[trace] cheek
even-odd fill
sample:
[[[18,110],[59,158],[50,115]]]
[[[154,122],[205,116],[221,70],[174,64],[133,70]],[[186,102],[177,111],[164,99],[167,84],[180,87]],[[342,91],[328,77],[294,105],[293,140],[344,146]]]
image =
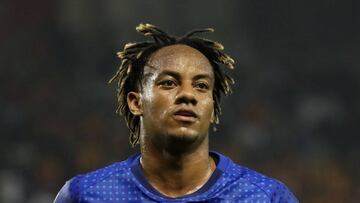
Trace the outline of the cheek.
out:
[[[211,119],[212,114],[214,109],[214,102],[212,98],[207,98],[209,99],[204,99],[200,100],[200,103],[199,103],[202,107],[203,116],[207,118]]]
[[[169,108],[171,104],[171,96],[168,94],[162,94],[158,92],[155,90],[151,91],[149,91],[145,94],[144,95],[143,100],[144,106],[143,104],[144,110],[146,115],[143,116],[154,117],[154,121],[159,120],[160,120],[166,116],[168,112]]]
[[[170,103],[169,100],[169,95],[157,95],[157,98],[155,100],[154,105],[156,113],[158,117],[157,119],[162,120],[167,116],[169,108]]]

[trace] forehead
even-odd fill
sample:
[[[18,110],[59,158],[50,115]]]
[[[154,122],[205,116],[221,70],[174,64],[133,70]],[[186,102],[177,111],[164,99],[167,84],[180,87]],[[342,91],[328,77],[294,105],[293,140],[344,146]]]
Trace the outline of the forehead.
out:
[[[178,44],[176,45],[172,45],[164,47],[158,50],[151,55],[147,63],[147,64],[153,68],[145,67],[144,73],[147,73],[157,71],[167,70],[193,72],[194,74],[199,73],[203,74],[204,73],[208,74],[213,75],[213,70],[211,65],[209,61],[206,56],[205,56],[199,51],[187,45]]]

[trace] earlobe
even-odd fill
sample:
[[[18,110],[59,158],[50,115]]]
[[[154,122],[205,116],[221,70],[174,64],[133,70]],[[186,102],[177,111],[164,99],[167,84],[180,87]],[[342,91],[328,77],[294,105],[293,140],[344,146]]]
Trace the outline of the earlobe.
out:
[[[127,103],[130,110],[133,115],[137,116],[141,116],[143,111],[142,110],[141,97],[140,93],[136,92],[129,92],[127,95]]]
[[[214,111],[213,109],[211,116],[211,123],[214,124],[215,122],[215,118]]]
[[[211,124],[219,124],[219,120],[217,115],[216,117],[214,110],[213,109],[211,116]]]

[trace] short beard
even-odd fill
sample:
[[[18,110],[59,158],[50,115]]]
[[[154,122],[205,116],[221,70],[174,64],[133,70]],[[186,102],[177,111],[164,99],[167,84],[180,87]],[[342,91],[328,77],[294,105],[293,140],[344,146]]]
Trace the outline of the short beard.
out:
[[[163,140],[162,147],[170,154],[174,156],[182,154],[190,153],[197,149],[199,145],[203,142],[206,136],[206,135],[191,136],[185,135],[181,136],[177,135],[173,135],[167,134]]]

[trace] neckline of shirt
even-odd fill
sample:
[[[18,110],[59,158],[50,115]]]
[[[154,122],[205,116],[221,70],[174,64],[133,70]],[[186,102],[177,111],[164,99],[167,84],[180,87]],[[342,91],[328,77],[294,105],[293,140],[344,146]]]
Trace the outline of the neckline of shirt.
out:
[[[139,153],[132,157],[131,158],[132,160],[130,164],[131,171],[136,179],[137,179],[140,189],[142,189],[145,193],[154,197],[160,198],[168,200],[178,200],[186,198],[191,198],[197,196],[199,196],[208,191],[217,181],[220,177],[226,170],[228,166],[230,161],[229,158],[217,152],[213,151],[209,151],[209,155],[213,157],[215,161],[217,160],[216,164],[216,168],[212,174],[207,182],[198,190],[191,194],[186,195],[179,197],[174,198],[166,196],[157,191],[148,181],[145,176],[143,172],[141,167],[140,160],[141,154]]]

